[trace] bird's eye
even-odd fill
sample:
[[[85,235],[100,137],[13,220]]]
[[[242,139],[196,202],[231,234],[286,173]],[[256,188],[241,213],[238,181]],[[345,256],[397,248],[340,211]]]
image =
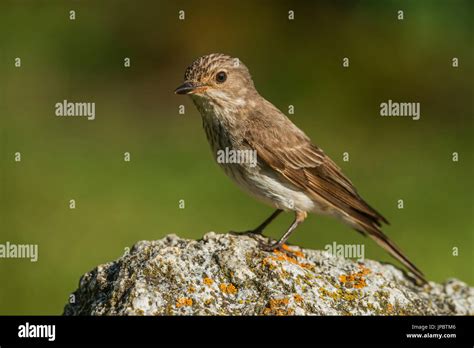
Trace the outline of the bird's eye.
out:
[[[222,83],[226,81],[227,77],[227,74],[223,71],[221,71],[216,74],[216,80],[218,83]]]

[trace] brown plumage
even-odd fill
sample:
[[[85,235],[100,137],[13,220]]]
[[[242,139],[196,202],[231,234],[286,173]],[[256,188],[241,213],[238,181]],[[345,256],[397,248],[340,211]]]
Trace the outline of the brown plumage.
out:
[[[238,60],[222,54],[213,54],[198,58],[186,71],[184,84],[177,89],[176,93],[190,95],[201,114],[205,131],[216,159],[220,150],[227,148],[237,151],[255,152],[257,159],[256,165],[252,166],[248,163],[219,163],[226,173],[243,189],[258,199],[277,208],[276,212],[253,232],[260,233],[282,210],[295,212],[295,220],[281,239],[276,243],[262,246],[268,250],[280,247],[301,222],[306,218],[308,212],[331,215],[341,220],[359,232],[370,237],[404,265],[419,279],[426,282],[422,273],[380,229],[383,223],[388,224],[387,220],[360,197],[352,183],[342,172],[338,166],[316,146],[310,140],[298,127],[272,104],[259,95],[255,88],[248,69]]]

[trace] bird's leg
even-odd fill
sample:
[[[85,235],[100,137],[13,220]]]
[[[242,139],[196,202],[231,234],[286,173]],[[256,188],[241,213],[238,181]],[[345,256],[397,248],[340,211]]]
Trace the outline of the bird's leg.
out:
[[[269,217],[262,223],[257,227],[255,229],[243,232],[231,232],[234,234],[261,234],[267,225],[268,225],[284,210],[278,209],[274,212],[273,212],[271,216]]]
[[[271,216],[269,217],[261,224],[256,228],[250,232],[257,234],[261,234],[266,227],[268,225],[284,210],[278,209],[274,212],[273,212]]]
[[[266,243],[260,242],[260,246],[263,250],[270,251],[277,249],[279,249],[288,239],[297,227],[300,224],[305,220],[307,216],[307,212],[302,212],[298,211],[296,212],[295,213],[295,219],[291,225],[282,237],[277,242],[273,243]]]

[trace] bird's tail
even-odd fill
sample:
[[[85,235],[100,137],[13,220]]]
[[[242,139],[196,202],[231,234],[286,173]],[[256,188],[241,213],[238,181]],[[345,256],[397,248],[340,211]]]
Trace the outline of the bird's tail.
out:
[[[400,262],[409,270],[413,273],[415,277],[423,283],[428,283],[424,275],[404,254],[398,246],[385,235],[377,225],[358,222],[357,225],[359,226],[353,226],[356,230],[364,235],[368,235],[372,239],[379,245],[386,250],[389,254]]]

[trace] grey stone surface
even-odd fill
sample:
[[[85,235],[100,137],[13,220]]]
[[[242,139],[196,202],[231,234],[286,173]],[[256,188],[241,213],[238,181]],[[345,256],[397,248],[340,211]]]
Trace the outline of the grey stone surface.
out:
[[[140,241],[127,253],[117,260],[99,266],[81,277],[79,287],[74,293],[75,302],[66,304],[64,315],[440,315],[474,315],[474,289],[459,280],[451,279],[442,284],[431,283],[422,287],[414,285],[402,271],[393,266],[370,260],[359,262],[336,257],[324,251],[302,249],[292,245],[287,252],[266,252],[259,249],[256,240],[247,236],[239,236],[209,232],[199,241],[182,239],[173,234],[159,241]]]

